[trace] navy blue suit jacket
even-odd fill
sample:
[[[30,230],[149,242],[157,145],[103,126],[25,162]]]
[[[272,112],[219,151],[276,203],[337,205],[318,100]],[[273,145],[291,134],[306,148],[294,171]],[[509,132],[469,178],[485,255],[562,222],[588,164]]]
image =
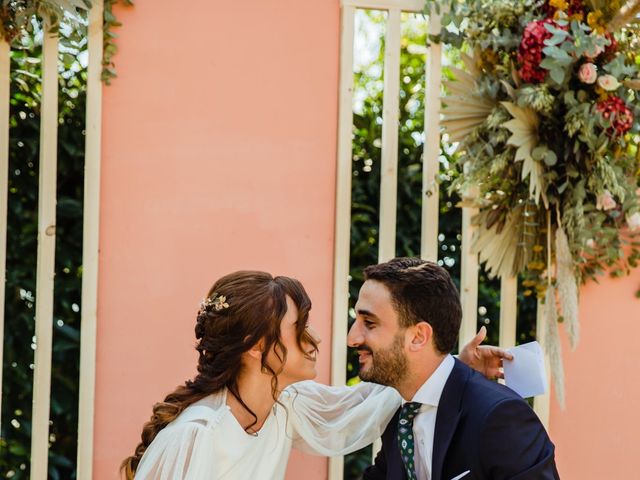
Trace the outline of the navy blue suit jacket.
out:
[[[554,447],[538,417],[521,397],[505,386],[488,380],[456,359],[455,365],[444,387],[437,412],[432,457],[431,480],[449,480],[469,470],[461,480],[559,480],[554,458]],[[363,476],[364,480],[406,480],[406,474],[400,455],[397,439],[398,410],[382,435],[382,449],[378,454],[373,465],[366,470]]]

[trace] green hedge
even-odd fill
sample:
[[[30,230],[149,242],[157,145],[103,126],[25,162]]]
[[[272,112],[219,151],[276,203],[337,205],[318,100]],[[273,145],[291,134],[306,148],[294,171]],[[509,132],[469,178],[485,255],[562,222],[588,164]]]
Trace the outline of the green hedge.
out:
[[[0,474],[2,478],[29,479],[33,378],[35,293],[37,249],[37,221],[40,103],[40,47],[32,38],[24,38],[22,48],[13,49],[11,59],[11,86],[9,182],[5,321],[4,342],[2,426],[0,442]],[[76,60],[78,53],[85,48],[83,41],[63,35],[59,92],[59,110],[57,203],[54,326],[49,467],[49,479],[75,479],[78,396],[82,238],[82,214],[86,72]]]

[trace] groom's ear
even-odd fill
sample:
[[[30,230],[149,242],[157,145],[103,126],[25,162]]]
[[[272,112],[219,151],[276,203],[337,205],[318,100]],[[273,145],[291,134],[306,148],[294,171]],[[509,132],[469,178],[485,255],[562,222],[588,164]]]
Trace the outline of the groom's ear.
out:
[[[430,324],[424,321],[422,322],[418,322],[417,324],[410,328],[411,334],[409,345],[409,351],[419,351],[430,345],[432,342],[433,334],[433,330]]]

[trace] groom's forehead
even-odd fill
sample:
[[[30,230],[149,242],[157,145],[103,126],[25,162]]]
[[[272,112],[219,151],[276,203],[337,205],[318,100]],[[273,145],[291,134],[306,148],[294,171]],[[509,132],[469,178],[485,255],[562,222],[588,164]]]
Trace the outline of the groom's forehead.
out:
[[[368,314],[378,316],[395,312],[392,301],[392,296],[390,291],[383,283],[373,280],[366,280],[360,290],[357,302],[355,308],[357,313],[363,315]]]

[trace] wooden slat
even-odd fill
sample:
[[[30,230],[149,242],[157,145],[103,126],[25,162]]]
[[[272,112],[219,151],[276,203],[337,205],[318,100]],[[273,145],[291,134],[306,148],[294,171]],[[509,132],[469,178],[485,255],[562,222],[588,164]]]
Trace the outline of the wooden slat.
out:
[[[400,52],[401,30],[401,12],[397,9],[391,9],[388,14],[386,29],[384,63],[383,112],[381,166],[379,239],[378,262],[385,262],[395,257],[398,163],[399,96],[400,86]]]
[[[38,242],[35,317],[36,344],[34,370],[31,458],[31,480],[46,480],[48,453],[52,348],[55,251],[56,179],[58,107],[58,39],[48,33],[49,27],[45,24],[45,33],[43,42],[40,153],[38,207]]]
[[[477,213],[477,209],[469,208],[462,208],[461,259],[461,277],[460,292],[463,315],[459,338],[459,351],[475,335],[477,326],[478,302],[478,289],[479,265],[478,254],[472,251],[471,247],[472,245],[473,229],[471,222],[471,218]]]
[[[517,276],[502,278],[501,283],[500,315],[499,334],[499,346],[502,348],[510,348],[516,345],[517,304]]]
[[[341,0],[342,6],[349,6],[357,8],[365,9],[388,10],[395,9],[406,12],[423,12],[425,4],[424,0]]]
[[[423,156],[422,218],[421,239],[421,257],[427,260],[437,262],[438,254],[439,188],[437,179],[439,170],[440,138],[440,113],[441,65],[441,45],[436,43],[432,42],[428,49],[426,63],[425,112],[424,126],[425,130],[425,140]],[[434,14],[429,20],[429,33],[434,34],[440,32],[440,17]]]
[[[9,149],[10,82],[10,45],[0,37],[0,164],[0,279],[0,430],[1,432],[2,404],[2,375],[3,367],[4,323],[6,255],[7,217],[8,187]]]
[[[102,110],[102,86],[101,77],[103,45],[103,0],[93,0],[89,15],[88,38],[88,51],[86,123],[83,232],[83,259],[80,361],[78,441],[77,462],[77,478],[92,479],[95,391],[97,306],[99,231],[100,205],[101,128]]]
[[[536,338],[543,348],[545,361],[545,369],[547,376],[546,381],[547,389],[545,394],[534,397],[534,410],[547,430],[549,427],[550,401],[550,363],[548,354],[546,353],[545,342],[546,319],[544,313],[544,305],[538,300],[537,308]]]
[[[350,252],[352,149],[353,105],[353,59],[355,8],[351,6],[343,6],[341,14],[341,35],[340,68],[338,136],[336,190],[336,206],[332,318],[331,369],[331,382],[335,385],[342,385],[346,384],[347,336],[347,317],[349,297],[349,264]],[[329,461],[329,480],[341,480],[343,476],[344,461],[342,457],[331,457]]]

